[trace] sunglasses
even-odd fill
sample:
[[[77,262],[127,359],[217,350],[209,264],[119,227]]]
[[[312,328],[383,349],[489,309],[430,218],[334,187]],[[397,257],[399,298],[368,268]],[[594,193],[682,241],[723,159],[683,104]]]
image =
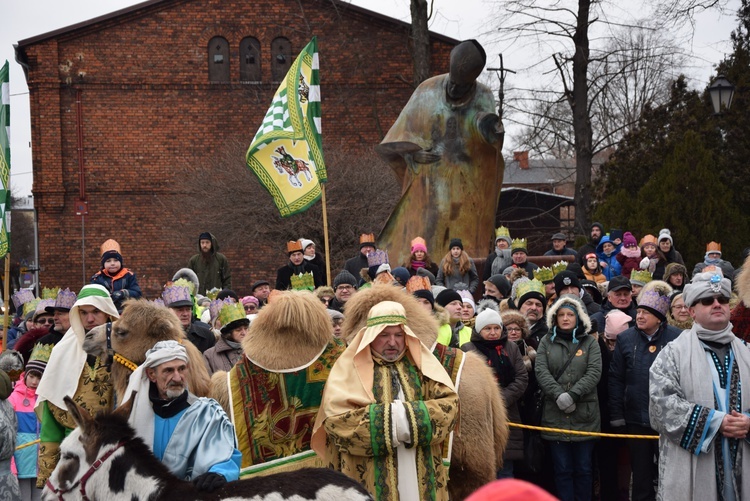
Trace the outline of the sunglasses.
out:
[[[725,305],[729,303],[730,299],[723,296],[715,297],[702,298],[697,301],[704,306],[709,306],[713,305],[714,301],[718,301],[719,305]]]
[[[49,318],[45,319],[40,319],[35,322],[36,323],[41,325],[45,325],[45,324],[49,325],[53,325],[54,323],[54,319],[52,318]]]
[[[252,312],[257,310],[257,307],[254,305],[247,305],[249,306],[245,306],[244,309],[247,312]]]

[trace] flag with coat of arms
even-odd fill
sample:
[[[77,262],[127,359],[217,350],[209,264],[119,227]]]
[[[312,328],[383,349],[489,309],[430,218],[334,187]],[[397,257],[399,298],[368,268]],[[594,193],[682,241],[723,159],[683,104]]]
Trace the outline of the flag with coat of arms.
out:
[[[286,217],[305,211],[321,197],[321,184],[328,180],[322,152],[319,65],[316,36],[309,44],[302,50],[278,88],[271,104],[247,152],[246,161],[248,166],[271,195],[282,217]]]
[[[10,189],[9,185],[10,177],[10,109],[9,64],[7,60],[0,70],[0,258],[5,257],[10,250]]]

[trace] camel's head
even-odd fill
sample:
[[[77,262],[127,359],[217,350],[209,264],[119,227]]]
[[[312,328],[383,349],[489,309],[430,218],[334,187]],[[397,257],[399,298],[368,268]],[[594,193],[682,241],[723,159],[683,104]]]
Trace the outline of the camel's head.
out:
[[[145,354],[156,342],[164,340],[180,340],[185,339],[185,333],[176,315],[169,309],[151,302],[143,300],[127,300],[125,304],[124,310],[119,319],[113,323],[112,328],[111,344],[115,352],[138,364],[142,363],[145,359]]]

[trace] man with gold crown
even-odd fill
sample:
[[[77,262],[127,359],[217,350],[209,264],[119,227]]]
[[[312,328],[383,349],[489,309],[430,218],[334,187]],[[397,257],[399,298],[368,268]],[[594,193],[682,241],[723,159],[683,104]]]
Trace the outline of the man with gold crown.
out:
[[[487,258],[484,266],[483,275],[483,281],[487,281],[491,276],[495,275],[502,274],[505,269],[513,264],[511,253],[511,247],[512,241],[508,227],[501,226],[495,230],[495,249]]]
[[[441,364],[416,336],[409,326],[404,307],[398,302],[383,301],[370,308],[366,326],[359,331],[334,366],[328,379],[313,433],[312,448],[325,460],[329,467],[342,472],[362,483],[375,498],[381,500],[423,500],[448,499],[447,470],[442,461],[442,445],[456,424],[458,417],[458,397],[451,379]]]
[[[76,426],[63,401],[64,396],[69,396],[93,415],[98,411],[111,409],[113,405],[113,388],[110,379],[109,368],[101,364],[99,359],[88,356],[82,347],[85,334],[94,327],[119,318],[119,314],[113,303],[108,290],[99,284],[88,284],[81,289],[73,306],[70,311],[70,321],[71,327],[52,351],[45,371],[37,390],[38,399],[35,410],[41,422],[38,477],[37,475],[37,487],[42,488],[59,461],[59,448],[62,441]]]
[[[315,264],[305,260],[302,245],[299,241],[289,241],[286,246],[289,259],[287,263],[277,270],[277,274],[275,288],[278,290],[313,290],[318,287],[325,285],[322,272]]]

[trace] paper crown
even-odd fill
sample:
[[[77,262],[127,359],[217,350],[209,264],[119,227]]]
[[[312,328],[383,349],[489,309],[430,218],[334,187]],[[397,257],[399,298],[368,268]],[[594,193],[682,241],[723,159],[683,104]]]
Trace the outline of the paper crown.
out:
[[[369,267],[378,266],[382,264],[389,263],[388,255],[387,252],[379,249],[376,250],[368,254],[367,258]]]
[[[554,275],[556,275],[563,271],[567,270],[568,263],[565,261],[558,261],[552,265],[552,270]]]
[[[206,290],[206,297],[207,297],[212,300],[215,300],[221,290],[220,288],[215,287],[210,290]]]
[[[76,302],[77,298],[76,293],[72,291],[68,288],[59,291],[56,297],[54,304],[54,309],[65,309],[70,310]]]
[[[422,250],[423,252],[427,252],[427,248],[425,239],[421,237],[418,236],[413,239],[410,243],[411,247],[411,251],[412,253],[418,250]]]
[[[368,234],[361,234],[359,238],[359,241],[360,245],[363,244],[371,244],[374,246],[375,242],[375,238],[374,234],[370,233]]]
[[[431,285],[430,281],[428,277],[415,275],[415,276],[410,277],[406,284],[406,290],[411,294],[419,290],[431,290]]]
[[[716,252],[721,253],[721,243],[718,243],[714,241],[712,241],[707,244],[706,251],[707,253]]]
[[[171,285],[172,286],[184,287],[188,288],[190,294],[193,295],[195,294],[195,283],[189,280],[184,278],[180,278],[180,279],[174,281]]]
[[[533,271],[533,278],[543,283],[548,283],[554,280],[554,274],[552,269],[548,267],[541,267]]]
[[[512,252],[514,252],[518,250],[522,250],[523,252],[527,252],[527,242],[525,238],[516,238],[518,239],[513,239],[511,245]]]
[[[115,252],[121,255],[121,249],[119,243],[113,239],[108,239],[100,246],[100,250],[101,256],[108,252]]]
[[[37,343],[34,347],[29,358],[29,360],[26,365],[26,370],[36,370],[43,373],[47,363],[48,363],[54,344],[45,344]]]
[[[531,292],[535,292],[541,294],[543,297],[545,294],[545,288],[543,283],[535,278],[531,280],[526,280],[519,284],[516,291],[516,298],[520,299],[527,294]]]
[[[51,288],[44,287],[42,290],[41,299],[56,299],[56,298],[58,294],[61,289],[59,287]]]
[[[37,305],[41,300],[40,298],[36,298],[23,304],[23,315],[25,316],[30,313],[35,311],[37,306]]]
[[[47,307],[53,308],[55,305],[55,299],[43,299],[38,302],[34,312],[34,319],[39,315],[44,314],[49,314],[46,310]]]
[[[232,321],[247,319],[243,304],[233,302],[228,304],[224,303],[220,310],[218,316],[220,322],[222,326],[228,326]]]
[[[161,297],[164,305],[168,306],[179,301],[185,301],[192,304],[192,300],[190,290],[186,285],[178,285],[176,283],[165,288],[162,293]]]
[[[639,245],[641,248],[645,246],[643,245],[650,244],[657,246],[658,242],[656,237],[650,234],[648,234],[641,238]]]
[[[311,272],[307,272],[297,275],[293,274],[290,278],[291,288],[294,290],[307,290],[311,291],[315,289],[314,278],[313,274]]]
[[[649,290],[643,292],[638,298],[638,307],[653,310],[661,315],[662,319],[665,318],[671,302],[669,296],[660,294],[657,290]]]
[[[12,299],[16,310],[20,309],[25,303],[31,301],[35,298],[33,292],[28,289],[21,289],[13,294]]]
[[[649,282],[653,279],[652,273],[647,270],[632,270],[630,277],[631,284],[641,285],[642,286]]]
[[[221,310],[225,305],[232,304],[237,304],[233,298],[229,297],[222,300],[215,299],[210,302],[209,307],[210,316],[212,321],[218,318],[220,314]],[[243,309],[243,315],[244,313],[244,307]]]
[[[297,241],[288,241],[286,245],[287,249],[287,253],[292,254],[290,253],[297,252],[302,252],[303,250],[301,242]]]
[[[510,235],[509,230],[507,227],[501,226],[497,228],[496,227],[495,234],[496,239],[503,237],[508,237],[506,238],[510,239]]]

